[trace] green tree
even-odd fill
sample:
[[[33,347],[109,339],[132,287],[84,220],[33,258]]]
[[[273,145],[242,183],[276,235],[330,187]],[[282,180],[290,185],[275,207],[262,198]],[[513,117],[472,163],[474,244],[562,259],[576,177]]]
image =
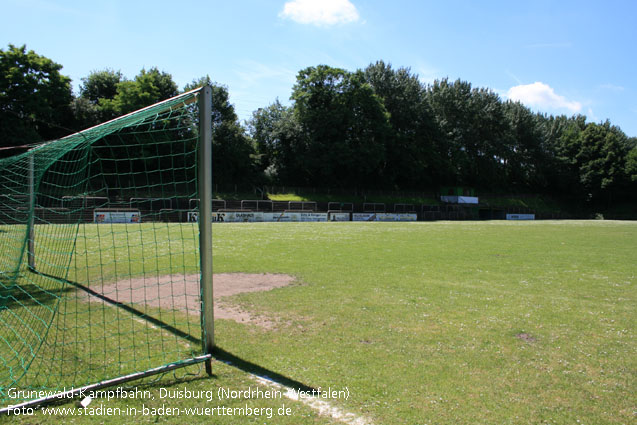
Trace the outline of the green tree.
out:
[[[448,167],[446,179],[447,183],[468,185],[486,188],[501,186],[505,179],[504,165],[507,152],[504,142],[507,125],[503,110],[502,102],[496,94],[486,89],[472,89],[471,84],[460,80],[454,82],[444,79],[435,81],[427,90],[428,101],[443,140],[443,152],[441,157]]]
[[[104,121],[101,108],[96,104],[85,98],[80,96],[81,97],[74,97],[71,102],[70,107],[72,115],[74,119],[74,130],[80,131],[96,125]]]
[[[393,69],[390,64],[379,61],[368,66],[364,71],[365,78],[379,97],[388,113],[391,130],[386,140],[385,152],[386,162],[383,174],[388,182],[402,188],[430,187],[440,181],[440,174],[438,167],[440,160],[440,150],[436,143],[438,139],[435,123],[426,101],[425,89],[416,75],[412,75],[408,68]]]
[[[287,185],[296,184],[295,177],[304,170],[298,159],[297,151],[300,138],[300,126],[296,119],[293,108],[283,106],[277,99],[274,103],[264,108],[260,108],[254,112],[247,124],[249,132],[256,145],[258,156],[258,167],[271,182]]]
[[[116,94],[111,98],[101,97],[97,99],[98,104],[100,108],[103,120],[111,119],[134,111],[178,95],[178,88],[171,75],[165,72],[161,72],[154,67],[147,71],[143,68],[134,80],[123,80],[116,84]]]
[[[121,72],[112,70],[108,68],[100,71],[94,71],[89,74],[90,75],[82,79],[82,83],[79,88],[80,92],[80,97],[86,99],[94,104],[98,104],[102,98],[103,99],[113,100],[117,94],[118,85],[125,80]]]
[[[205,85],[212,86],[212,128],[213,150],[213,179],[216,185],[222,188],[228,188],[234,185],[248,186],[259,183],[259,179],[255,164],[256,160],[256,152],[251,140],[246,134],[245,130],[240,124],[233,106],[230,102],[227,88],[212,82],[209,76],[204,76],[185,86],[184,91],[189,91]]]
[[[612,189],[622,182],[625,170],[625,160],[627,152],[628,140],[623,132],[606,121],[604,124],[589,123],[581,133],[578,149],[575,159],[579,168],[579,176],[581,184],[592,200],[599,200],[603,196],[607,200],[612,193]]]
[[[70,106],[72,98],[70,78],[60,73],[62,66],[43,56],[37,54],[31,50],[27,51],[26,46],[18,47],[10,44],[6,50],[0,49],[0,131],[2,135],[0,146],[14,146],[35,143],[60,137],[69,133],[68,127],[72,125]],[[15,154],[15,151],[7,151],[7,154]]]
[[[382,171],[385,159],[385,140],[389,131],[389,117],[380,99],[366,82],[362,72],[350,73],[341,69],[321,65],[316,67],[309,67],[299,72],[292,96],[295,116],[300,126],[300,137],[297,143],[297,158],[304,166],[298,177],[299,183],[317,186],[332,186],[367,187],[382,184]]]
[[[504,114],[508,123],[505,142],[502,148],[506,177],[506,184],[510,186],[525,189],[543,189],[548,185],[544,171],[544,165],[549,159],[544,148],[543,137],[541,130],[541,117],[531,112],[530,109],[518,102],[509,101],[503,104]]]
[[[549,183],[552,192],[568,198],[572,197],[578,200],[583,200],[585,196],[579,177],[579,165],[576,158],[579,151],[581,139],[581,134],[586,127],[586,117],[581,115],[570,117],[562,116],[549,118],[551,123],[549,127],[548,141],[550,150],[552,154],[551,166],[554,171],[550,174]]]
[[[626,160],[626,174],[630,182],[637,183],[637,143],[632,148],[627,155]]]
[[[71,107],[75,122],[75,129],[82,130],[113,118],[116,114],[109,102],[112,102],[117,94],[118,85],[125,80],[120,71],[116,71],[109,69],[91,72],[88,76],[81,79],[82,82],[79,88],[80,95],[72,100]],[[105,109],[104,105],[105,101],[108,105]]]

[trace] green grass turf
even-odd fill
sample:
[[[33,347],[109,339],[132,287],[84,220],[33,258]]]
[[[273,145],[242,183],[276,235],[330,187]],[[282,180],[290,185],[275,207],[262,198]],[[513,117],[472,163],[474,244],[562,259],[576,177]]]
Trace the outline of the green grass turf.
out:
[[[369,418],[376,424],[511,424],[550,423],[617,424],[634,422],[637,409],[637,353],[636,324],[637,224],[628,222],[574,221],[560,222],[323,223],[214,224],[214,272],[265,272],[288,273],[297,277],[299,284],[263,293],[239,294],[232,301],[279,323],[273,330],[222,320],[216,322],[216,341],[220,348],[245,361],[312,387],[348,388],[350,398],[334,400],[333,404]],[[220,362],[213,363],[217,377],[208,380],[203,373],[187,383],[164,380],[149,387],[156,392],[159,387],[187,385],[189,389],[215,389],[219,386],[241,389],[254,384],[245,373]],[[216,423],[331,423],[298,403],[289,402],[295,416],[275,419],[223,418]],[[41,414],[33,418],[22,418],[23,423],[71,423],[71,419],[46,417]],[[137,416],[135,422],[183,423],[183,418]],[[122,423],[119,417],[95,417],[92,423]],[[189,423],[210,423],[210,418],[188,418]],[[255,405],[281,405],[281,401],[260,400]],[[194,400],[173,402],[183,406],[203,404]],[[131,405],[131,401],[110,401],[108,406]]]

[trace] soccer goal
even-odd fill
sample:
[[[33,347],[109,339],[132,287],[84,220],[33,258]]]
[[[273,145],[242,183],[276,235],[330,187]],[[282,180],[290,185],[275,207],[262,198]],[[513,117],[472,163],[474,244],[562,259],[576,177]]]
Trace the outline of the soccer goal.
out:
[[[0,410],[5,413],[15,406],[24,407],[162,373],[185,366],[204,363],[209,374],[213,345],[212,260],[211,88],[206,86],[69,136],[40,145],[23,154],[0,161]],[[166,214],[166,210],[190,211],[189,199],[200,199],[195,209],[199,223],[188,222],[186,214]]]

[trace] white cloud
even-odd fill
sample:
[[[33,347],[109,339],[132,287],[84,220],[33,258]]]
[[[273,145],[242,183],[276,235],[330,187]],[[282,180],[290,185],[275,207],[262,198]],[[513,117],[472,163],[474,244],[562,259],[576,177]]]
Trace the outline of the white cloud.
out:
[[[298,23],[305,24],[312,24],[318,26],[328,26],[349,23],[358,21],[360,17],[356,7],[348,0],[293,0],[285,3],[284,7],[279,16],[285,19],[290,19]]]
[[[580,102],[568,100],[563,96],[556,94],[553,88],[548,85],[541,82],[536,82],[532,84],[514,86],[508,90],[507,97],[512,100],[520,102],[528,106],[544,110],[548,109],[555,110],[562,110],[566,109],[572,113],[577,113],[581,111],[582,105]]]

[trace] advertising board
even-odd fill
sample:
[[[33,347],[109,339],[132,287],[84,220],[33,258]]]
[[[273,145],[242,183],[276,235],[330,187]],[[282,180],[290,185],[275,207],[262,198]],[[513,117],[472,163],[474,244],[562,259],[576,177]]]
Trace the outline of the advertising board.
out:
[[[330,212],[329,215],[328,221],[333,222],[337,222],[350,221],[350,213],[348,212]]]
[[[417,221],[417,213],[376,213],[376,221],[383,221],[394,222],[401,221],[399,222],[408,221]]]
[[[327,222],[328,217],[328,213],[318,212],[304,212],[300,213],[300,218],[302,222]]]
[[[212,212],[212,222],[260,222],[264,221],[264,216],[268,213],[256,212]],[[198,222],[198,211],[188,211],[188,222]]]
[[[112,211],[94,210],[94,223],[141,223],[141,216],[139,211]]]
[[[353,213],[352,216],[352,221],[376,221],[376,213]]]
[[[466,204],[477,204],[480,202],[479,201],[478,197],[462,196],[450,196],[444,195],[442,196],[441,197],[441,201],[449,203]]]
[[[535,214],[506,214],[506,219],[509,220],[535,220]]]
[[[260,222],[264,221],[264,213],[260,212],[217,212],[217,222]]]
[[[352,221],[375,221],[392,222],[417,221],[417,213],[382,213],[352,213]]]

